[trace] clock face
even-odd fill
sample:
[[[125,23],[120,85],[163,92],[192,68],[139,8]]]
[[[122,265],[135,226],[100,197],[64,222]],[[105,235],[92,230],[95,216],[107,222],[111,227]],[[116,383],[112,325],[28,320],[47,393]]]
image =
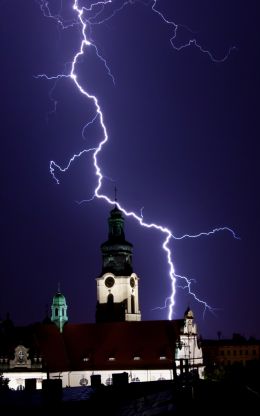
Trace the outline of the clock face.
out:
[[[109,288],[110,288],[114,285],[115,281],[113,277],[112,276],[108,276],[110,277],[107,277],[105,281],[105,285]]]
[[[133,287],[135,286],[135,280],[132,276],[130,279],[130,286]]]

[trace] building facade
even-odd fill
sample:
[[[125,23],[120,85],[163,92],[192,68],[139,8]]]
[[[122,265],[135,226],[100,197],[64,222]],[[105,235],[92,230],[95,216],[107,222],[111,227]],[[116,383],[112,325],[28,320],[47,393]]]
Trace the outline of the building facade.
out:
[[[260,360],[260,341],[252,338],[247,340],[242,336],[235,334],[232,339],[204,340],[203,339],[202,345],[203,353],[204,357],[205,365],[210,366],[222,366],[226,367],[235,364],[240,364],[244,366],[248,365],[252,362]]]

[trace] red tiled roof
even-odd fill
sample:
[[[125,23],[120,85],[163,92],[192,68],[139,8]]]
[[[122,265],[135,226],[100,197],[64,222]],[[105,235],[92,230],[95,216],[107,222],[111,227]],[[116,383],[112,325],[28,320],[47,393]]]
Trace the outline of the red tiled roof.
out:
[[[69,367],[69,362],[63,337],[56,325],[52,324],[42,324],[36,326],[35,336],[38,346],[43,358],[43,364],[48,371],[66,371]]]
[[[171,368],[174,357],[176,339],[178,338],[183,320],[176,320],[174,321],[151,321],[129,322],[102,323],[94,324],[69,324],[65,325],[63,335],[71,368],[72,370],[86,369],[95,370],[102,369],[161,368]],[[160,357],[166,357],[166,359],[160,359]]]
[[[65,324],[62,334],[55,324],[37,324],[26,327],[14,329],[11,336],[6,336],[1,342],[4,351],[8,349],[10,358],[14,352],[14,348],[20,343],[29,348],[29,353],[42,356],[44,369],[50,371],[93,370],[111,369],[115,370],[134,369],[155,369],[172,368],[175,352],[175,344],[180,333],[180,329],[183,325],[183,320],[166,321],[159,321],[120,322],[87,324]]]

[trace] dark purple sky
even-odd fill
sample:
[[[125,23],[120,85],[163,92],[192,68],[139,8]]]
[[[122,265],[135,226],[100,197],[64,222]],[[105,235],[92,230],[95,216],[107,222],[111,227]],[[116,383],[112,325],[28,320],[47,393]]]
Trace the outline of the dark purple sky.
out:
[[[191,1],[158,0],[158,7],[168,18],[183,25],[175,42],[178,47],[192,37],[216,57],[222,58],[231,46],[238,47],[224,63],[215,63],[193,46],[177,52],[170,45],[171,30],[151,9],[147,0],[147,6],[141,1],[128,6],[102,25],[93,25],[91,36],[108,63],[116,81],[114,86],[103,65],[91,52],[85,55],[78,68],[81,84],[99,98],[110,138],[99,158],[103,173],[117,183],[119,201],[125,208],[134,210],[139,214],[142,207],[145,220],[168,226],[176,236],[188,233],[193,234],[223,226],[231,227],[242,239],[237,241],[227,232],[194,240],[172,241],[171,246],[176,272],[197,280],[192,287],[198,296],[216,308],[215,315],[207,312],[203,319],[203,308],[181,289],[177,290],[174,316],[179,319],[188,305],[194,310],[199,329],[203,337],[216,337],[219,330],[227,338],[235,332],[260,337],[259,312],[259,187],[259,19],[258,0]],[[107,218],[111,206],[100,200],[78,205],[76,201],[90,198],[96,185],[91,155],[85,156],[75,162],[66,174],[58,174],[60,185],[55,183],[49,172],[49,163],[51,159],[64,166],[73,154],[96,145],[101,134],[97,127],[87,128],[84,140],[81,135],[82,127],[94,116],[92,104],[80,95],[71,80],[61,80],[53,91],[54,82],[34,78],[38,74],[55,75],[62,72],[79,47],[80,33],[77,26],[61,32],[54,20],[44,18],[36,1],[0,1],[1,37],[1,241],[1,272],[0,313],[3,318],[8,310],[15,324],[25,324],[44,319],[46,304],[50,305],[59,281],[68,303],[70,322],[93,322],[95,317],[96,279],[101,270],[100,244],[107,239]],[[152,310],[162,305],[170,290],[166,259],[161,249],[163,234],[143,229],[133,220],[126,219],[126,238],[134,244],[134,268],[140,279],[140,304],[143,319],[167,319],[167,310]],[[101,190],[113,198],[114,183],[106,179]],[[74,16],[68,6],[63,12],[67,20]],[[51,90],[53,99],[58,102],[56,113],[52,113]],[[62,2],[49,0],[53,9]]]

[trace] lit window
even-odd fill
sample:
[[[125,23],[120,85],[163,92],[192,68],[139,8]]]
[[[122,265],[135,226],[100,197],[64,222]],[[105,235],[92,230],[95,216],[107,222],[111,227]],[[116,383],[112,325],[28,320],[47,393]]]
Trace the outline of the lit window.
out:
[[[166,360],[166,356],[160,356],[160,360]]]
[[[115,361],[115,357],[109,357],[108,360],[111,361]]]
[[[142,358],[139,356],[134,356],[134,358],[132,359],[136,360],[140,360]]]

